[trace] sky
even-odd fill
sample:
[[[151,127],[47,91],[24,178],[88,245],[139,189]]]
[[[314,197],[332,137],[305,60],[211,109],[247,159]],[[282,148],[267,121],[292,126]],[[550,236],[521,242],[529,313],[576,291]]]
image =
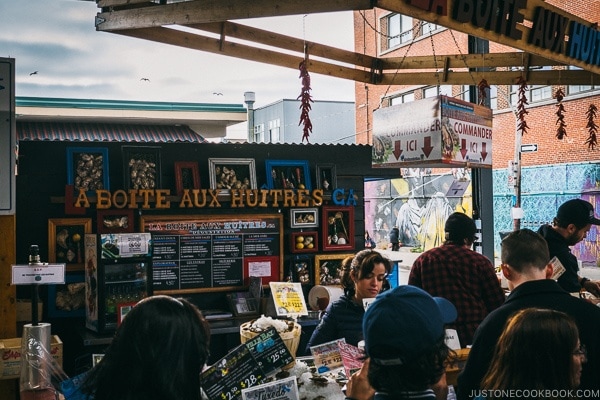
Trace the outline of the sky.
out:
[[[16,96],[51,97],[64,98],[244,104],[244,91],[256,92],[256,109],[281,99],[296,99],[300,93],[301,85],[297,70],[173,46],[96,30],[94,24],[95,17],[99,10],[94,1],[64,0],[1,0],[0,5],[0,57],[14,58],[16,73]],[[348,50],[353,50],[352,12],[338,12],[246,20],[237,22]],[[311,73],[313,100],[354,101],[354,82]],[[232,129],[246,132],[245,126],[237,125]]]

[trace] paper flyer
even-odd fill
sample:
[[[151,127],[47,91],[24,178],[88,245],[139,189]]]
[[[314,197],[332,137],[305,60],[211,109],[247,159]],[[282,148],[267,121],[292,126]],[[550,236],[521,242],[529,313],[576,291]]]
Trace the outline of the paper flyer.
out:
[[[299,400],[296,375],[283,379],[242,390],[242,399],[245,400]]]
[[[339,342],[346,343],[344,338],[329,342],[316,346],[310,348],[318,374],[324,374],[338,369],[342,369],[344,365],[343,364],[342,357],[340,351]]]
[[[556,280],[565,272],[565,268],[560,261],[555,255],[550,261],[553,267],[553,273],[551,279]]]
[[[364,362],[365,355],[363,351],[356,346],[343,342],[338,342],[338,346],[340,350],[340,352],[346,376],[348,378],[355,372],[361,368]]]
[[[302,288],[301,283],[297,282],[270,282],[271,293],[278,316],[301,315],[308,315],[308,312]]]

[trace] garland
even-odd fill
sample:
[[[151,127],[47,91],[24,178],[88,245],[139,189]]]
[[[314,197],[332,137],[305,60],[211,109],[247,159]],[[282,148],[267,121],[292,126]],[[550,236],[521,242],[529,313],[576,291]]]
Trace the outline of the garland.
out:
[[[556,138],[560,140],[567,136],[566,127],[567,126],[564,120],[565,109],[562,101],[565,95],[562,88],[558,88],[554,96],[558,103],[557,105],[557,109],[556,113],[557,119],[556,123],[558,126],[556,134]]]
[[[586,127],[588,128],[589,135],[585,142],[590,150],[594,150],[597,145],[597,136],[598,126],[594,120],[597,115],[597,108],[593,103],[589,105],[587,112],[586,110],[587,123]]]

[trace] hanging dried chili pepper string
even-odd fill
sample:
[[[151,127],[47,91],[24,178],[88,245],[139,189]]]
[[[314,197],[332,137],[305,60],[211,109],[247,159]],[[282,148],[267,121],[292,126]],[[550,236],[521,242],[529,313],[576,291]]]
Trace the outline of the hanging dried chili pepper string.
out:
[[[586,112],[587,122],[586,128],[588,129],[589,135],[585,142],[590,150],[594,150],[597,145],[597,136],[598,126],[595,121],[597,114],[597,108],[592,102],[588,108]]]
[[[558,126],[556,134],[556,138],[560,140],[567,136],[566,127],[567,126],[564,120],[564,116],[565,110],[562,100],[563,100],[565,95],[563,89],[559,87],[555,93],[554,97],[557,101],[557,109],[556,113],[557,119],[556,123]]]
[[[521,133],[521,136],[525,134],[529,128],[525,119],[525,115],[529,113],[528,112],[525,107],[528,103],[526,94],[528,86],[526,80],[522,77],[520,77],[517,83],[519,86],[518,90],[517,113],[517,117],[518,121],[517,128]]]
[[[486,79],[481,79],[481,80],[477,86],[478,88],[478,104],[480,105],[484,105],[487,97],[486,89],[490,89],[490,85],[488,83]]]
[[[309,113],[312,107],[310,103],[313,102],[310,92],[311,89],[310,84],[310,76],[308,70],[308,59],[307,44],[304,45],[305,55],[304,60],[300,62],[299,67],[300,75],[302,86],[301,93],[296,100],[301,100],[300,110],[301,108],[300,120],[299,125],[303,124],[303,130],[302,143],[305,139],[308,144],[309,142],[309,136],[312,131],[312,123],[310,119]]]

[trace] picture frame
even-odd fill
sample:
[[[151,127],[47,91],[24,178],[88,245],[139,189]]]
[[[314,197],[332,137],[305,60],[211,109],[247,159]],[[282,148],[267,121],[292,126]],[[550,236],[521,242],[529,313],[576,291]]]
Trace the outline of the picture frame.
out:
[[[302,232],[292,232],[290,235],[290,253],[311,253],[319,251],[318,240],[318,231],[304,231]]]
[[[342,261],[347,257],[354,256],[354,253],[343,253],[341,254],[336,254],[324,255],[320,254],[315,256],[315,266],[314,270],[315,280],[315,285],[334,286],[341,286],[342,266]]]
[[[48,263],[66,263],[66,271],[79,271],[84,269],[84,246],[83,242],[85,233],[92,233],[92,218],[64,218],[60,219],[48,219]]]
[[[290,228],[309,228],[318,227],[319,225],[318,208],[302,208],[300,209],[290,209]]]
[[[209,181],[211,189],[218,189],[222,191],[234,189],[257,189],[256,168],[254,159],[248,158],[208,158],[209,168]]]
[[[184,189],[200,189],[200,179],[198,163],[196,162],[175,162],[175,170],[176,192],[178,196],[182,196]]]
[[[321,189],[325,192],[330,192],[337,187],[337,183],[336,164],[316,164],[316,179],[315,184],[317,189]]]
[[[83,272],[65,273],[65,284],[48,285],[47,290],[47,302],[48,318],[66,318],[85,317],[85,281]]]
[[[158,146],[122,146],[123,171],[124,177],[124,185],[126,190],[133,189],[139,190],[146,189],[157,189],[161,187],[161,148]]]
[[[291,258],[290,263],[289,273],[289,277],[292,282],[298,282],[304,285],[308,285],[313,284],[313,278],[314,274],[313,267],[313,260],[311,256],[303,255],[299,255]]]
[[[97,210],[97,233],[103,234],[114,233],[133,233],[135,229],[134,213],[133,209],[109,209],[105,210]]]
[[[308,161],[304,160],[265,160],[267,189],[305,189],[309,191],[312,190],[310,175],[310,171]]]
[[[75,196],[77,196],[81,188],[89,195],[94,194],[95,190],[100,189],[110,190],[108,148],[78,147],[66,147],[67,169],[67,184],[73,186]]]
[[[322,233],[322,247],[323,251],[354,250],[355,241],[354,234],[354,208],[347,206],[322,206],[322,223],[321,227]]]

